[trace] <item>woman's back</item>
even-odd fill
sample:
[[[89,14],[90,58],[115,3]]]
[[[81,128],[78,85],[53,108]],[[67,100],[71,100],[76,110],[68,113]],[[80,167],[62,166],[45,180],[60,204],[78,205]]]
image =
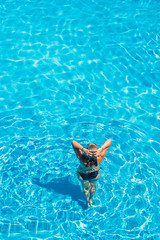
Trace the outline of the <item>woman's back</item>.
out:
[[[100,167],[99,167],[98,163],[97,165],[92,164],[94,165],[90,166],[81,161],[80,162],[78,169],[79,172],[87,172],[94,171],[98,171]]]

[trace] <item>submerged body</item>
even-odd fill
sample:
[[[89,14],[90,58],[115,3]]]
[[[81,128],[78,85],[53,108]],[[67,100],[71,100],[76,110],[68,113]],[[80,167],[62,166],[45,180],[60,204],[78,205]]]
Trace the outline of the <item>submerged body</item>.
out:
[[[89,207],[93,202],[93,196],[95,195],[96,187],[96,183],[97,181],[100,177],[100,169],[99,165],[102,161],[106,154],[111,144],[111,140],[109,139],[98,149],[96,145],[97,144],[90,144],[85,148],[77,142],[76,141],[72,141],[72,145],[77,156],[80,161],[80,164],[77,170],[77,175],[82,184],[83,191],[86,197],[87,202]]]

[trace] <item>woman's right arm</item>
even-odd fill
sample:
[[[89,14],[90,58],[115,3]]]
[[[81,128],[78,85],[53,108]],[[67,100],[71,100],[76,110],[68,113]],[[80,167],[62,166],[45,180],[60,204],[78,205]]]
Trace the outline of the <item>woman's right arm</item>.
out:
[[[111,144],[111,139],[108,139],[108,140],[104,142],[104,143],[100,148],[102,153],[103,151],[106,155],[106,153],[109,148]]]
[[[101,163],[107,152],[111,144],[111,139],[107,139],[109,140],[105,141],[103,145],[98,149],[97,154],[98,156],[97,157],[98,163]]]

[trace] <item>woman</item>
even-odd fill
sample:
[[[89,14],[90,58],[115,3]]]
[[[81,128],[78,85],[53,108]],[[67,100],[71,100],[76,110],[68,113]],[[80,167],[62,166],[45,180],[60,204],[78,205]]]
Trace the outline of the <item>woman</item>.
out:
[[[99,165],[102,161],[106,154],[111,144],[111,139],[109,139],[98,149],[96,144],[92,143],[91,143],[85,148],[77,142],[76,141],[72,141],[72,145],[75,152],[77,156],[80,161],[80,164],[78,169],[77,172],[78,177],[82,184],[84,194],[85,194],[88,205],[88,206],[92,205],[93,201],[93,197],[95,193],[96,187],[96,182],[100,177],[100,169]]]

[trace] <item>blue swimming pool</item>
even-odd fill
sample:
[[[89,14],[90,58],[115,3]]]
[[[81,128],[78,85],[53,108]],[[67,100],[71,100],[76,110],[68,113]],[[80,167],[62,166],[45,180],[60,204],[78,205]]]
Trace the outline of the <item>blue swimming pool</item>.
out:
[[[160,240],[160,235],[160,104],[160,2],[156,0],[76,0],[72,1],[66,0],[28,0],[20,1],[7,0],[0,3],[0,156],[0,240],[55,240],[92,240]],[[97,185],[94,207],[87,208],[84,196],[79,182],[76,175],[76,171],[79,164],[71,145],[73,139],[85,146],[89,143],[94,141],[100,147],[107,138],[112,138],[112,144],[105,158],[101,164],[101,177]]]

